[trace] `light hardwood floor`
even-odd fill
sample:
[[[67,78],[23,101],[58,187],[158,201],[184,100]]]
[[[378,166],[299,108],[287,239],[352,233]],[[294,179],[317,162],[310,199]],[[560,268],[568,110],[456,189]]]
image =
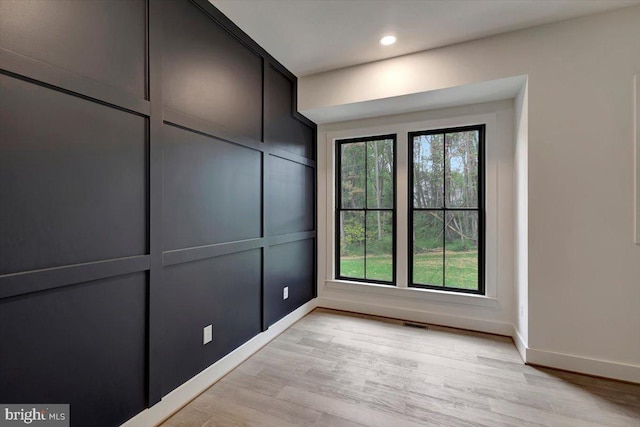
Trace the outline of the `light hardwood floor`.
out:
[[[416,426],[580,426],[640,426],[640,385],[612,381],[548,369],[536,368],[523,364],[510,338],[432,326],[425,330],[404,326],[400,322],[316,309],[254,355],[165,422],[163,427],[262,426],[376,426],[393,427]]]

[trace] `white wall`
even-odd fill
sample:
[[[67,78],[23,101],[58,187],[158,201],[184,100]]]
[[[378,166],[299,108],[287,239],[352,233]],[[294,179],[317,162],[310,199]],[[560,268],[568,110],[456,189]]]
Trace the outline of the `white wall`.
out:
[[[633,76],[640,71],[640,6],[610,12],[534,28],[383,61],[357,66],[300,79],[298,107],[303,111],[441,89],[518,75],[528,75],[528,260],[528,277],[528,345],[532,361],[572,369],[571,360],[576,361],[575,369],[602,375],[610,375],[640,382],[640,246],[633,244]]]
[[[514,207],[514,252],[515,260],[514,283],[515,289],[514,314],[514,341],[526,362],[526,348],[528,344],[528,314],[529,310],[528,299],[528,165],[528,81],[523,86],[514,100],[515,112],[514,132],[515,132],[513,165]]]
[[[512,100],[503,101],[321,125],[318,130],[319,210],[318,233],[319,249],[318,277],[320,306],[335,308],[502,334],[511,335],[514,300],[513,191],[512,183],[514,148],[514,106]],[[408,132],[469,125],[486,124],[486,282],[486,297],[427,290],[407,289],[407,212],[408,191],[407,186]],[[397,178],[397,284],[395,288],[344,283],[334,279],[335,240],[333,231],[334,207],[334,139],[340,139],[384,134],[397,133]]]

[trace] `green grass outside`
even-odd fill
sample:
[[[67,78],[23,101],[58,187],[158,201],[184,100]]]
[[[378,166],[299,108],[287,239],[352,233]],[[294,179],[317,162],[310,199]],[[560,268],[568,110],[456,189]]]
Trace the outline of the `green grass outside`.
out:
[[[477,289],[478,268],[477,259],[477,252],[473,251],[460,252],[452,251],[446,251],[446,287],[452,287],[466,289]],[[443,277],[442,264],[443,255],[441,251],[414,255],[414,283],[441,286]],[[392,281],[392,273],[391,256],[368,256],[367,261],[367,279]],[[340,272],[343,277],[364,278],[364,265],[362,257],[347,257],[341,259]]]

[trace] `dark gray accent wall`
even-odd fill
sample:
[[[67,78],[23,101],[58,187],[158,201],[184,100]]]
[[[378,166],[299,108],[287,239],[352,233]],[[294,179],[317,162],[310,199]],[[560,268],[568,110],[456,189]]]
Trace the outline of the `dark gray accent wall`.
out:
[[[172,250],[261,237],[261,197],[262,171],[261,152],[166,124],[164,128],[163,164],[164,186],[163,208],[164,214],[164,233],[163,245],[166,250]]]
[[[4,274],[147,254],[147,189],[148,185],[147,148],[147,122],[145,118],[7,75],[0,75],[0,139],[2,146],[0,161],[0,197],[4,207],[0,211],[0,274]]]
[[[2,48],[100,82],[144,99],[146,95],[146,25],[146,2],[142,0],[117,1],[107,0],[80,1],[74,0],[32,0],[26,1],[10,0],[0,3],[0,38]]]
[[[200,10],[187,2],[181,1],[169,1],[164,4],[164,32],[162,64],[163,86],[163,99],[165,105],[225,128],[232,132],[260,141],[262,133],[262,58],[242,43],[222,27],[213,23],[211,19]]]
[[[283,158],[272,156],[270,160],[272,166],[269,171],[269,180],[271,188],[269,195],[268,213],[269,229],[273,235],[279,235],[314,230],[315,226],[314,216],[308,214],[314,210],[314,193],[309,193],[307,189],[314,186],[315,174],[314,168]]]
[[[279,149],[311,159],[315,159],[315,131],[314,127],[293,117],[290,112],[295,110],[294,104],[295,99],[287,95],[295,92],[295,82],[271,65],[265,71],[265,89],[268,94],[267,101],[267,114],[265,124],[265,141],[269,142],[273,147]]]
[[[313,298],[313,290],[308,284],[314,280],[315,254],[314,250],[315,242],[313,238],[275,245],[270,247],[268,262],[265,267],[267,271],[267,283],[265,287],[265,315],[269,324],[274,323],[296,308]],[[282,286],[287,286],[289,290],[289,299],[282,303]]]
[[[130,274],[17,296],[0,300],[0,337],[2,344],[0,348],[0,400],[4,403],[51,403],[70,404],[72,425],[85,426],[95,425],[110,426],[118,425],[144,408],[146,396],[145,388],[146,374],[146,304],[147,278],[144,271]]]
[[[256,249],[170,266],[165,269],[163,284],[163,301],[168,303],[163,315],[163,394],[167,393],[216,361],[261,331],[261,249]],[[213,324],[213,341],[205,347],[202,343],[202,325]]]
[[[115,426],[124,422],[315,296],[316,288],[315,125],[295,110],[296,78],[206,0],[56,1],[1,1],[0,5],[0,401],[8,403],[70,403],[72,426]],[[213,343],[202,345],[202,329],[213,324]],[[282,287],[289,286],[289,299],[282,300]]]

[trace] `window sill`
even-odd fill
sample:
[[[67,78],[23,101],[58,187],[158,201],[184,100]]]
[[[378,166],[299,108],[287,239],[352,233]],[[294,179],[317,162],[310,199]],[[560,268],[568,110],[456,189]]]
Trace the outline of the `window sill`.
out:
[[[412,288],[400,288],[393,286],[342,280],[325,280],[325,286],[327,289],[350,292],[382,295],[413,300],[459,304],[478,306],[490,308],[495,308],[499,306],[499,301],[495,298],[482,295],[466,294],[428,289]]]

